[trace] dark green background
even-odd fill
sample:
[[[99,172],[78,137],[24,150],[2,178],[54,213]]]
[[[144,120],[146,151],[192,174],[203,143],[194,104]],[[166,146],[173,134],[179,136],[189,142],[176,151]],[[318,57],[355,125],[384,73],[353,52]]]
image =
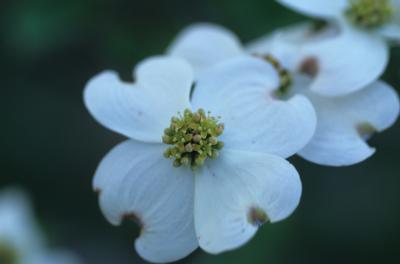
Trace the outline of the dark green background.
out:
[[[123,138],[100,126],[89,115],[82,104],[82,90],[87,80],[102,69],[116,69],[125,78],[129,78],[134,65],[145,57],[162,53],[179,30],[193,22],[208,21],[222,24],[236,32],[245,42],[279,27],[305,19],[279,6],[271,0],[245,1],[190,1],[180,0],[158,1],[119,1],[115,0],[65,1],[44,0],[20,1],[2,1],[0,12],[1,127],[0,148],[1,167],[0,186],[18,185],[28,190],[32,196],[37,214],[52,246],[69,248],[77,252],[88,264],[131,263],[143,263],[133,250],[133,242],[139,231],[134,225],[129,223],[119,228],[109,225],[99,211],[96,195],[90,190],[93,173],[102,156]],[[400,262],[400,209],[399,205],[400,167],[399,157],[400,145],[398,138],[400,127],[398,122],[395,127],[375,136],[370,143],[379,149],[374,156],[362,164],[345,168],[322,167],[308,163],[296,157],[291,159],[301,173],[304,191],[301,204],[292,217],[278,224],[264,226],[252,241],[239,250],[217,256],[208,255],[199,250],[181,263],[375,263]],[[398,88],[400,81],[400,49],[393,49],[391,64],[384,78]]]

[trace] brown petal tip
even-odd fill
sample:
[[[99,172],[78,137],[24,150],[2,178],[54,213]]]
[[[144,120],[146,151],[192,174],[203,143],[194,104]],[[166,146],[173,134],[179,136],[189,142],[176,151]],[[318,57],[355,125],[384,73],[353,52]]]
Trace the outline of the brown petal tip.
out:
[[[299,68],[299,71],[302,73],[313,77],[317,75],[319,70],[319,64],[317,59],[313,57],[308,57],[310,58],[306,58],[301,64]]]
[[[248,213],[248,219],[249,223],[257,227],[259,227],[268,222],[269,222],[269,218],[267,214],[266,214],[264,210],[258,207],[251,207]]]
[[[366,123],[361,123],[356,126],[356,127],[358,133],[363,139],[368,140],[376,131],[377,133],[377,129],[374,127],[369,123],[365,122]]]

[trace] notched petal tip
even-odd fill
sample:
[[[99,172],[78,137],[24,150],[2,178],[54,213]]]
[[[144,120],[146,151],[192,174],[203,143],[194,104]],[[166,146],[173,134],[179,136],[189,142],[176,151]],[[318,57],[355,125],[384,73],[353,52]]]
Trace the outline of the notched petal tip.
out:
[[[307,58],[300,64],[299,71],[300,72],[309,76],[314,77],[318,74],[319,70],[319,64],[317,58],[313,57],[308,57],[310,58]]]
[[[100,188],[97,187],[93,189],[94,193],[98,195],[98,196],[101,195],[102,191]]]
[[[130,213],[126,213],[121,216],[121,222],[125,222],[127,221],[132,222],[138,226],[140,230],[140,235],[142,235],[144,231],[145,226],[143,221],[141,217],[136,213],[132,212]]]
[[[357,131],[361,138],[362,138],[365,140],[367,140],[373,136],[373,134],[379,131],[371,124],[367,122],[363,122],[365,123],[361,123],[356,126]]]
[[[266,223],[270,221],[269,217],[268,216],[264,210],[258,207],[251,207],[248,213],[248,222],[253,225],[257,227],[259,227]]]

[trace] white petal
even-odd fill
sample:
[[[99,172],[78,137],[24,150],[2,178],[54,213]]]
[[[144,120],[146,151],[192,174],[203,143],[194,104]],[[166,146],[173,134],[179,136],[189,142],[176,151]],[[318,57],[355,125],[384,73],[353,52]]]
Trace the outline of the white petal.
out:
[[[318,18],[336,18],[340,17],[348,5],[348,0],[290,0],[276,0],[287,7],[304,14],[310,16]]]
[[[265,213],[271,222],[279,221],[289,216],[295,209],[299,202],[301,194],[301,184],[299,176],[294,167],[285,160],[277,156],[259,153],[224,150],[218,159],[207,164],[196,173],[195,192],[195,226],[201,248],[210,253],[216,254],[228,250],[234,249],[246,243],[255,233],[261,224],[261,219],[256,219],[251,215],[252,209],[258,209]]]
[[[84,97],[85,105],[93,116],[102,124],[112,130],[120,133],[128,137],[147,142],[161,142],[161,138],[163,131],[170,123],[170,118],[186,108],[190,108],[189,99],[190,90],[193,80],[193,74],[190,66],[182,60],[163,57],[165,58],[154,58],[148,59],[138,65],[136,69],[136,81],[134,84],[121,82],[115,72],[108,71],[100,74],[91,79],[87,85],[84,92]]]
[[[223,27],[215,24],[202,23],[190,26],[181,32],[168,49],[168,54],[186,59],[192,66],[195,69],[196,77],[203,71],[213,65],[227,59],[243,54],[243,52],[240,41],[234,33]]]
[[[222,117],[221,122],[225,123],[225,129],[221,139],[227,147],[234,149],[270,153],[285,157],[292,155],[305,146],[312,136],[316,125],[315,111],[309,101],[303,96],[296,96],[287,101],[282,101],[275,98],[273,94],[275,89],[278,85],[278,76],[270,64],[261,59],[248,57],[241,57],[217,65],[199,79],[193,94],[192,103],[194,108],[202,108],[214,115]]]
[[[384,40],[377,35],[353,29],[349,27],[342,27],[341,32],[335,37],[331,37],[310,42],[303,46],[301,55],[303,60],[298,67],[301,68],[301,64],[310,59],[315,59],[318,67],[317,73],[310,89],[323,95],[330,96],[337,96],[347,94],[361,89],[372,82],[378,79],[385,69],[388,63],[389,53],[388,47]]]
[[[164,145],[158,144],[141,143],[131,140],[120,144],[107,155],[100,164],[94,179],[94,189],[100,192],[100,206],[107,219],[113,224],[118,225],[125,218],[139,218],[142,225],[141,235],[135,242],[136,251],[145,259],[152,262],[173,262],[186,256],[198,247],[193,224],[193,214],[194,176],[190,170],[182,168],[174,168],[171,161],[163,157]]]
[[[358,92],[345,96],[332,98],[319,96],[311,91],[303,90],[313,104],[316,110],[318,119],[316,132],[310,143],[298,154],[310,161],[324,165],[338,166],[351,165],[363,161],[374,153],[374,149],[368,146],[364,139],[370,137],[369,133],[374,132],[367,130],[372,128],[377,131],[381,131],[391,126],[395,121],[399,114],[399,100],[397,95],[393,88],[382,82],[378,81]],[[303,81],[299,79],[297,83]]]

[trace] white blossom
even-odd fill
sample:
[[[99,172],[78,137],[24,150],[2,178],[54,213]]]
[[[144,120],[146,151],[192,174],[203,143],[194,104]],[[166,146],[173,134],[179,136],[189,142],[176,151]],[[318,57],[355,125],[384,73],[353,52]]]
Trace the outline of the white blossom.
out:
[[[293,86],[288,94],[303,94],[312,102],[317,114],[317,129],[312,139],[303,150],[297,154],[310,161],[323,165],[338,166],[351,165],[365,160],[374,153],[375,149],[369,146],[366,142],[374,133],[383,131],[393,125],[399,114],[399,99],[397,93],[389,84],[376,80],[372,80],[368,77],[373,76],[376,68],[373,57],[377,55],[374,49],[369,56],[351,55],[366,52],[370,49],[358,47],[349,51],[348,56],[350,60],[341,61],[341,57],[334,53],[334,49],[330,49],[331,45],[340,45],[340,40],[334,41],[329,40],[324,44],[330,37],[332,29],[328,28],[314,36],[310,31],[310,24],[298,25],[274,33],[252,43],[248,47],[249,52],[261,53],[268,52],[277,57],[281,63],[291,70],[294,79]],[[311,68],[315,67],[320,74],[307,73],[307,69],[303,69],[309,57],[308,53],[319,54],[319,57],[314,57],[318,63],[313,66],[310,60]],[[354,90],[355,85],[351,86],[350,78],[370,80],[360,89]],[[354,38],[359,32],[353,32],[348,39]],[[298,43],[304,43],[303,47],[299,47]],[[315,89],[316,83],[321,89]]]
[[[280,3],[301,13],[315,18],[322,19],[339,23],[346,27],[351,27],[357,30],[365,32],[373,37],[382,37],[390,41],[400,43],[400,0],[336,0],[332,1],[320,0],[276,0]]]
[[[302,94],[285,101],[273,100],[271,94],[279,84],[279,77],[271,65],[262,59],[244,56],[239,56],[213,65],[195,78],[191,66],[182,59],[167,57],[156,57],[145,60],[136,67],[134,83],[123,83],[115,72],[106,71],[89,80],[84,92],[85,105],[93,116],[104,126],[130,138],[114,148],[101,162],[95,174],[93,186],[98,193],[101,210],[110,223],[118,225],[125,219],[136,220],[141,226],[141,233],[134,244],[139,255],[150,262],[171,262],[185,257],[199,246],[204,250],[214,254],[234,249],[246,243],[263,223],[280,221],[290,215],[298,205],[301,193],[301,184],[297,170],[284,159],[297,152],[307,144],[315,130],[315,113],[309,101]],[[224,124],[215,139],[205,135],[192,135],[197,128],[181,130],[180,122],[188,116],[200,121],[199,108],[210,112],[201,127],[219,122]],[[218,150],[214,149],[191,170],[192,161],[196,161],[200,152],[191,152],[206,141],[211,142],[209,146],[217,146],[217,140],[224,143]],[[172,155],[168,144],[177,138],[191,141]],[[177,131],[187,131],[182,134],[171,136]],[[194,81],[197,82],[190,98],[191,91]],[[171,160],[166,157],[175,157],[174,167]],[[187,158],[196,155],[194,160]]]
[[[21,190],[15,189],[8,189],[0,192],[0,262],[6,264],[77,264],[81,263],[75,255],[65,250],[54,250],[46,247],[43,235],[40,231],[35,220],[27,197]]]
[[[282,38],[279,44],[280,54],[286,46],[286,52],[291,52],[284,61],[290,59],[289,65],[283,65],[292,71],[297,71],[308,61],[312,60],[317,68],[310,89],[326,96],[335,96],[347,94],[361,89],[372,82],[377,80],[386,68],[389,58],[389,53],[385,42],[378,38],[370,38],[368,34],[349,28],[345,29],[338,26],[332,25],[319,32],[314,32],[313,25],[306,23],[278,30],[273,34],[276,39]],[[168,53],[175,56],[184,58],[190,62],[196,70],[196,75],[200,74],[202,70],[218,62],[243,54],[243,48],[238,48],[239,44],[238,38],[230,31],[219,26],[211,24],[196,24],[182,31],[169,48]],[[247,50],[250,54],[262,53],[258,55],[272,53],[269,46],[271,37],[270,34],[250,44]],[[279,53],[273,56],[281,56]]]

